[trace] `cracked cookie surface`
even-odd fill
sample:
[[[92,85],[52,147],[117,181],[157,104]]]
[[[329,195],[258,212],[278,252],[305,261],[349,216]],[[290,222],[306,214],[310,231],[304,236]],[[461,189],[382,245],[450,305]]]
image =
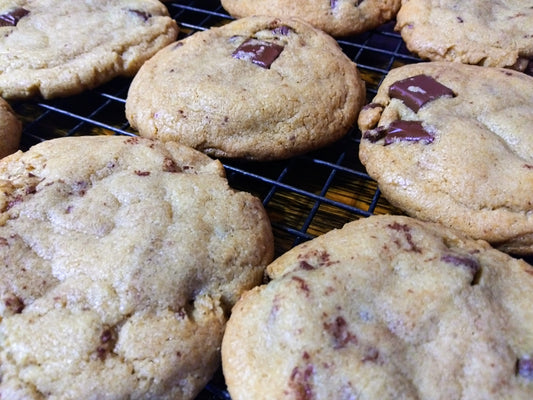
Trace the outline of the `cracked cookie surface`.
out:
[[[131,84],[126,103],[126,115],[130,123],[142,136],[166,141],[175,140],[213,156],[262,160],[282,159],[313,150],[340,139],[354,124],[365,97],[365,86],[354,63],[343,53],[337,42],[328,35],[301,21],[268,17],[248,17],[231,22],[223,26],[196,33],[163,49],[143,66]]]
[[[49,98],[76,94],[84,90],[93,88],[118,76],[133,76],[144,62],[158,50],[176,39],[178,32],[178,25],[169,15],[165,6],[154,0],[81,0],[77,1],[59,0],[5,0],[0,2],[0,95],[7,99],[19,99],[39,96]]]
[[[141,138],[95,136],[56,139],[40,143],[24,153],[18,152],[0,161],[0,257],[3,261],[0,297],[0,398],[13,399],[151,398],[170,399],[194,399],[220,364],[219,349],[229,310],[242,291],[262,282],[264,268],[272,260],[273,242],[270,224],[260,200],[247,193],[235,191],[228,186],[222,165],[199,152],[175,143],[164,144]]]
[[[405,399],[530,399],[533,395],[533,312],[530,305],[533,300],[533,267],[492,248],[485,241],[474,241],[454,230],[408,217],[387,215],[369,217],[353,222],[294,248],[277,259],[266,268],[271,282],[245,293],[233,309],[222,343],[223,370],[232,399]]]
[[[472,66],[459,63],[431,62],[410,65],[391,70],[383,82],[372,102],[361,111],[358,122],[363,135],[359,151],[359,156],[367,171],[378,183],[386,198],[396,206],[412,216],[441,223],[461,230],[472,237],[486,240],[503,251],[519,254],[531,254],[533,250],[533,204],[530,197],[533,192],[533,140],[529,128],[533,123],[533,78],[525,74],[507,69]]]

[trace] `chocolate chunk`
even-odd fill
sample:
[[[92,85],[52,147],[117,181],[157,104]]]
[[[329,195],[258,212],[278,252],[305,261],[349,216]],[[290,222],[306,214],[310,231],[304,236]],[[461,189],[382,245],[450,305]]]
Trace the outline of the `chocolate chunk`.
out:
[[[332,322],[323,324],[325,330],[332,336],[333,340],[333,348],[338,349],[346,347],[349,343],[356,344],[358,343],[357,337],[348,330],[348,325],[346,321],[343,317],[339,316]]]
[[[522,358],[524,359],[518,359],[516,367],[516,371],[518,375],[529,380],[533,380],[533,359],[528,359]]]
[[[283,25],[273,29],[272,32],[274,34],[286,36],[287,35],[292,31],[292,29],[285,25]]]
[[[427,103],[441,97],[455,97],[454,92],[431,77],[426,75],[418,75],[402,80],[398,81],[391,85],[389,89],[389,96],[392,98],[396,98],[402,100],[405,104],[407,106],[416,112]]]
[[[363,133],[362,138],[368,140],[372,143],[375,143],[386,136],[387,132],[387,128],[381,126],[364,132]]]
[[[464,268],[472,274],[472,280],[471,282],[473,285],[478,283],[480,275],[481,267],[477,259],[470,257],[466,255],[454,254],[446,254],[441,257],[441,260],[447,263],[452,264],[455,266],[462,267]]]
[[[385,146],[399,141],[406,141],[415,142],[422,141],[426,143],[430,143],[433,142],[434,138],[430,133],[425,130],[420,121],[409,121],[397,120],[392,122],[386,130],[385,139]]]
[[[284,47],[274,43],[253,39],[248,39],[243,43],[233,52],[232,56],[237,59],[241,59],[250,61],[254,64],[266,69],[269,69],[272,64],[284,49]]]
[[[150,14],[144,11],[133,9],[129,9],[128,11],[134,14],[135,14],[141,18],[145,21],[147,21],[151,16]]]
[[[16,26],[20,19],[29,14],[29,11],[23,8],[16,8],[8,13],[0,15],[0,27],[5,26]]]

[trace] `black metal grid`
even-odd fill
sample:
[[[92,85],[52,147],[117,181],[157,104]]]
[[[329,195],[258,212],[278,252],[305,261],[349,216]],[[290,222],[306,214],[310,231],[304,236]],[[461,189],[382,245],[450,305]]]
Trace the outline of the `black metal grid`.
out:
[[[360,133],[354,126],[347,135],[337,143],[315,152],[287,160],[264,163],[223,160],[230,185],[236,189],[248,191],[261,198],[272,222],[275,237],[276,253],[280,255],[302,241],[308,240],[355,219],[371,215],[396,212],[381,195],[376,183],[366,173],[357,156]],[[21,149],[25,150],[38,142],[58,137],[77,135],[135,135],[126,120],[124,109],[130,79],[118,78],[94,90],[67,98],[44,101],[39,100],[14,103],[13,107],[24,123]],[[373,31],[337,40],[343,50],[357,65],[367,86],[367,99],[371,100],[385,75],[392,68],[420,60],[409,53],[398,33],[394,32],[394,22],[390,22]],[[166,3],[170,13],[180,25],[180,39],[198,31],[221,25],[232,20],[221,6],[219,0],[181,0]],[[221,373],[220,372],[199,396],[197,400],[229,400]]]

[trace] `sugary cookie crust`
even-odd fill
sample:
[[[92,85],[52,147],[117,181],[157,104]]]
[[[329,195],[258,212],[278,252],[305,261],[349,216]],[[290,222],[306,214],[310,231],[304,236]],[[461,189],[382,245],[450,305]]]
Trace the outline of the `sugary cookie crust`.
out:
[[[270,224],[260,201],[249,194],[229,189],[221,164],[190,148],[173,143],[164,144],[140,138],[95,136],[64,138],[43,142],[24,153],[18,152],[0,161],[0,256],[3,262],[0,292],[0,398],[36,399],[131,398],[194,399],[220,364],[219,348],[229,310],[241,293],[262,282],[264,268],[273,258],[273,242]]]
[[[472,240],[453,230],[407,217],[387,215],[369,217],[346,225],[343,229],[331,231],[284,254],[267,268],[271,282],[246,293],[235,306],[227,326],[222,345],[223,370],[232,399],[378,399],[530,399],[533,395],[533,312],[530,305],[533,300],[533,267],[494,249],[485,242]]]
[[[94,1],[82,0],[73,1],[65,0],[12,0],[0,2],[0,95],[5,98],[25,98],[39,96],[46,98],[71,95],[97,86],[117,76],[131,76],[136,73],[142,64],[158,50],[176,39],[178,32],[178,25],[169,15],[165,6],[154,0],[98,0]]]

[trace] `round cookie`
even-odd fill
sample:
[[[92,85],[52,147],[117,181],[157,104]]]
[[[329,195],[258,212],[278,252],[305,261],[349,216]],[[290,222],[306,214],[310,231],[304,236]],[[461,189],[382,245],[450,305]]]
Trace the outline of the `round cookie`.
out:
[[[269,17],[248,17],[192,35],[161,50],[141,68],[131,84],[126,101],[126,115],[130,123],[142,136],[166,141],[175,140],[213,156],[262,160],[282,159],[313,150],[337,140],[344,135],[354,124],[365,97],[365,86],[354,63],[344,54],[336,41],[328,35],[302,21]]]
[[[409,0],[403,2],[397,16],[396,29],[399,31],[409,50],[415,53],[422,58],[434,61],[444,60],[495,67],[511,67],[521,70],[526,69],[533,56],[533,9],[531,1],[517,0],[494,1],[476,0],[467,1],[459,0]]]
[[[533,205],[530,197],[533,192],[533,137],[529,129],[533,124],[533,77],[508,69],[492,68],[445,62],[431,62],[408,65],[391,70],[382,83],[374,100],[361,111],[358,122],[363,135],[359,150],[359,156],[369,175],[377,181],[382,192],[390,202],[410,215],[460,229],[471,237],[487,240],[494,246],[506,252],[525,255],[533,253]]]
[[[173,143],[165,144],[135,137],[112,136],[62,138],[40,143],[24,153],[18,152],[0,160],[0,256],[3,264],[0,285],[0,398],[5,399],[53,399],[124,398],[193,399],[219,366],[222,335],[230,308],[243,291],[261,283],[265,267],[273,258],[273,240],[270,224],[260,200],[247,193],[235,191],[228,187],[221,164],[190,148]]]
[[[533,267],[492,248],[485,241],[474,241],[448,228],[403,216],[374,216],[349,223],[343,229],[331,231],[284,254],[267,267],[271,281],[244,294],[233,309],[222,343],[223,370],[232,400],[303,399],[443,399],[532,399],[533,392]]]
[[[168,14],[166,7],[157,0],[75,0],[8,0],[0,2],[0,91],[0,96],[8,99],[40,96],[47,98],[72,95],[93,88],[118,76],[133,76],[143,63],[158,50],[176,39],[178,32],[177,24]]]
[[[14,152],[18,149],[22,132],[22,124],[8,103],[0,97],[0,158],[4,157]]]
[[[370,30],[394,18],[401,4],[401,0],[295,0],[291,1],[281,0],[221,0],[222,5],[230,15],[240,18],[255,15],[269,15],[279,17],[291,17],[300,18],[335,37],[339,37],[357,34]]]

